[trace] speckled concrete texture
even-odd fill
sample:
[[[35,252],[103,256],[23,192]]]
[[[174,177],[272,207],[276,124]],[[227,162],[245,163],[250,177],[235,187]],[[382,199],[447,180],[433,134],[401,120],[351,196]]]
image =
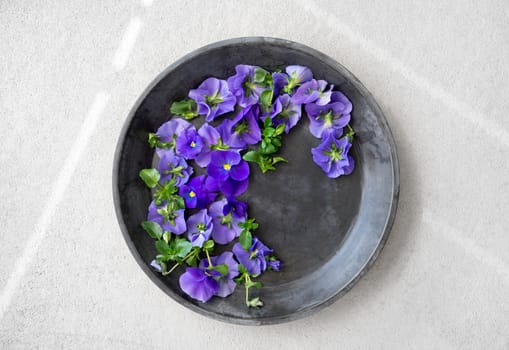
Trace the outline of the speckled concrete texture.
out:
[[[198,349],[276,349],[509,349],[509,253],[508,218],[509,94],[509,6],[506,1],[390,2],[328,1],[217,1],[143,1],[43,2],[16,1],[0,3],[0,171],[0,348],[5,349],[109,349],[113,348]],[[111,192],[111,170],[118,133],[136,98],[159,72],[180,56],[211,42],[233,37],[258,35],[286,38],[311,46],[341,62],[363,82],[380,104],[390,124],[397,144],[401,170],[400,206],[391,236],[375,265],[352,290],[332,306],[306,319],[275,326],[253,327],[233,326],[204,318],[173,302],[146,277],[129,253],[116,221]]]

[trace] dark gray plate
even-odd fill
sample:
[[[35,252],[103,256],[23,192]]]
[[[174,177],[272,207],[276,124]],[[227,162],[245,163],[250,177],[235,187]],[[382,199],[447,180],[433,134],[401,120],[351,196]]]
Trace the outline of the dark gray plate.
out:
[[[192,52],[170,66],[152,82],[135,104],[127,118],[117,145],[113,174],[113,194],[119,223],[130,250],[144,271],[161,289],[178,302],[206,316],[233,323],[255,325],[285,322],[299,318],[332,303],[352,287],[377,257],[389,233],[396,211],[399,189],[399,168],[394,142],[385,117],[369,92],[348,70],[334,60],[315,50],[297,43],[273,38],[251,37],[228,40],[212,44]],[[249,309],[245,307],[243,289],[239,288],[228,298],[216,298],[205,304],[190,299],[178,288],[179,271],[166,278],[151,270],[148,264],[156,254],[153,241],[139,226],[145,220],[151,193],[137,176],[140,169],[151,167],[155,155],[147,143],[147,135],[170,118],[169,109],[172,102],[186,97],[188,90],[195,87],[209,76],[224,78],[234,74],[234,67],[238,64],[257,65],[270,70],[282,69],[291,64],[308,66],[317,78],[327,80],[348,96],[353,103],[352,124],[357,133],[352,154],[356,162],[356,168],[352,175],[331,180],[313,163],[310,150],[320,142],[309,133],[306,115],[284,140],[282,155],[290,162],[265,175],[252,165],[249,191],[242,197],[248,202],[250,216],[255,217],[260,225],[257,235],[274,250],[285,265],[281,272],[267,272],[260,278],[264,286],[258,293],[266,305],[259,309]]]

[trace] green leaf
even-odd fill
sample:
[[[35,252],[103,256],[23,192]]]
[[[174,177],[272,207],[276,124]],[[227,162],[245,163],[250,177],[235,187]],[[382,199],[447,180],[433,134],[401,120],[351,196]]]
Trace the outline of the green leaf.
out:
[[[209,250],[213,249],[214,245],[214,241],[212,240],[209,240],[205,241],[203,245],[203,249],[208,250]]]
[[[176,180],[177,179],[172,179],[169,181],[164,183],[160,188],[156,190],[155,195],[155,199],[159,202],[161,202],[167,200],[174,194],[178,191],[178,187],[175,186]]]
[[[275,167],[271,164],[271,160],[272,159],[269,158],[265,159],[259,164],[263,174],[270,170],[275,170]]]
[[[152,148],[156,147],[159,141],[159,136],[153,133],[149,133],[148,138],[148,142],[151,148]]]
[[[265,154],[263,155],[271,154],[277,152],[277,150],[275,146],[269,143],[265,143],[264,147],[260,147],[260,153]],[[263,145],[263,140],[262,143]]]
[[[288,162],[285,158],[281,157],[277,156],[279,157],[273,157],[272,159],[272,163],[273,165],[279,163],[279,162],[283,162],[288,163]]]
[[[198,116],[197,110],[197,106],[194,100],[190,99],[186,100],[184,100],[175,102],[171,105],[170,112],[176,115],[183,116],[185,119],[190,120]]]
[[[229,270],[227,265],[225,264],[219,264],[221,265],[217,265],[212,267],[207,268],[210,270],[214,270],[218,272],[223,276],[225,276],[227,275]]]
[[[272,102],[273,94],[273,90],[266,90],[262,92],[260,96],[260,102],[263,106],[267,108],[271,106]]]
[[[160,175],[157,169],[144,169],[140,171],[139,175],[140,177],[145,183],[149,188],[153,188],[157,185],[160,178]]]
[[[260,154],[256,151],[250,151],[245,154],[244,153],[243,159],[250,162],[255,162],[255,163],[259,162],[260,158]]]
[[[272,144],[277,148],[281,147],[282,144],[280,139],[278,136],[277,138],[273,138],[272,140]]]
[[[245,285],[247,289],[248,288],[255,287],[255,288],[260,289],[262,286],[263,285],[259,282],[255,282],[251,280],[248,280]]]
[[[144,221],[141,225],[144,230],[153,238],[160,239],[163,234],[163,231],[161,227],[158,223],[151,221]]]
[[[155,246],[158,251],[159,252],[164,255],[168,255],[169,254],[171,250],[169,245],[165,241],[159,240],[155,242]]]
[[[267,116],[264,120],[264,128],[268,128],[268,127],[272,126],[272,118],[271,120],[270,116]]]
[[[255,68],[254,73],[254,82],[257,83],[264,83],[265,80],[268,73],[264,69],[260,68]]]
[[[163,234],[163,239],[167,244],[171,239],[171,233],[167,231],[166,230]]]
[[[277,126],[275,131],[275,135],[282,135],[285,130],[286,126],[285,124],[281,124]]]
[[[176,195],[171,199],[174,201],[174,206],[175,210],[184,209],[185,209],[185,202],[183,198],[183,197]]]
[[[263,302],[261,301],[259,297],[257,297],[248,301],[247,304],[248,307],[252,307],[257,308],[263,306]]]
[[[239,241],[242,247],[246,250],[247,250],[251,247],[252,243],[252,236],[251,232],[245,229],[245,230],[242,231],[239,237]]]
[[[276,131],[276,129],[272,127],[268,127],[268,128],[263,129],[263,131],[262,133],[264,137],[272,137]]]
[[[183,238],[180,238],[173,241],[174,245],[172,248],[174,249],[174,254],[178,257],[183,258],[191,251],[192,247],[191,243],[187,240]]]

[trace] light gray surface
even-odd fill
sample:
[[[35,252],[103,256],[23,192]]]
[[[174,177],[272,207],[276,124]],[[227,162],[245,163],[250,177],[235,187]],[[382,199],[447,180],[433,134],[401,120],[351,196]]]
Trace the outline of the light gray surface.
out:
[[[250,2],[146,1],[114,2],[1,2],[0,7],[0,146],[0,224],[0,348],[153,348],[222,349],[237,348],[324,349],[328,348],[509,349],[509,259],[508,212],[509,98],[509,6],[505,1],[429,3],[391,2]],[[206,319],[173,302],[145,276],[127,250],[114,216],[111,192],[111,170],[114,147],[121,125],[134,101],[155,75],[180,56],[205,44],[226,38],[251,35],[275,36],[301,42],[334,57],[352,71],[377,98],[393,130],[401,163],[401,191],[399,211],[391,236],[377,263],[353,290],[329,308],[306,319],[283,325],[254,328],[228,325]]]

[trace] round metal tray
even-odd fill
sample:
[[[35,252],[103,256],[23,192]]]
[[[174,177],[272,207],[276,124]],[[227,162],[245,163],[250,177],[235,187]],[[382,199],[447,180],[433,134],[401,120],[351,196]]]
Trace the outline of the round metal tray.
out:
[[[385,243],[395,216],[399,191],[399,168],[395,145],[385,117],[371,95],[356,77],[340,64],[318,51],[297,43],[279,39],[259,37],[250,37],[223,41],[206,46],[187,55],[171,65],[152,82],[134,105],[126,120],[117,145],[113,174],[113,193],[118,220],[128,246],[140,266],[156,285],[178,302],[193,310],[210,317],[232,323],[257,325],[283,322],[299,318],[332,303],[352,287],[374,261]],[[353,104],[352,125],[357,134],[351,151],[357,166],[350,176],[330,179],[313,163],[310,150],[320,142],[308,132],[308,119],[304,116],[290,134],[284,136],[281,153],[290,163],[279,166],[276,171],[264,174],[252,165],[249,190],[242,198],[248,203],[250,216],[255,217],[260,226],[256,233],[267,245],[273,248],[285,267],[279,272],[265,272],[260,279],[264,287],[257,292],[266,305],[259,309],[249,309],[245,306],[243,289],[239,289],[228,298],[215,298],[204,304],[189,298],[179,289],[178,278],[182,270],[165,277],[149,268],[149,264],[156,254],[153,241],[139,225],[146,217],[151,194],[137,175],[140,169],[151,167],[155,152],[147,145],[147,135],[170,118],[169,110],[172,102],[186,97],[188,91],[210,76],[224,78],[233,75],[236,64],[256,65],[272,71],[296,64],[309,67],[316,78],[326,80],[349,97]]]

